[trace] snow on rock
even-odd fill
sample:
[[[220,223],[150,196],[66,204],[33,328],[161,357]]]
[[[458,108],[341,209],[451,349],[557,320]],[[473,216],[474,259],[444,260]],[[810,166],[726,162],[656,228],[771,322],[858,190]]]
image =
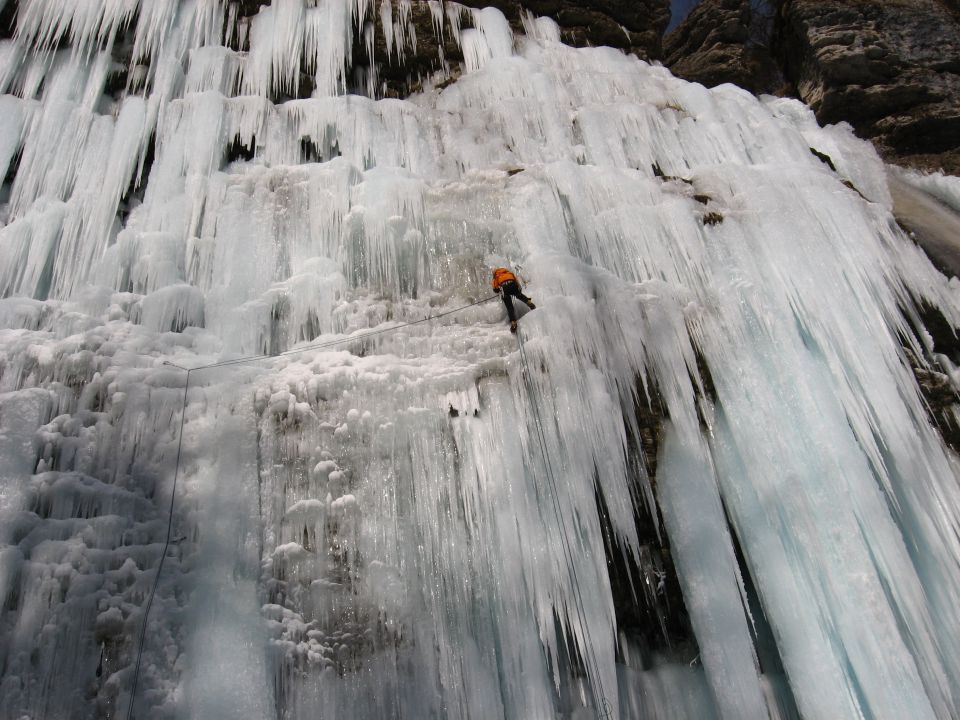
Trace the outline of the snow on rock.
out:
[[[122,633],[124,629],[124,620],[122,611],[117,607],[112,607],[97,616],[95,630],[97,638],[102,641],[113,639]]]
[[[318,480],[328,479],[329,477],[334,471],[337,464],[330,460],[323,460],[314,467],[313,471]]]
[[[340,497],[333,501],[330,506],[332,510],[339,511],[344,513],[355,512],[358,510],[358,505],[356,497],[354,495],[348,494]]]
[[[300,544],[291,542],[277,547],[274,551],[274,559],[289,562],[294,562],[309,557],[307,552]]]

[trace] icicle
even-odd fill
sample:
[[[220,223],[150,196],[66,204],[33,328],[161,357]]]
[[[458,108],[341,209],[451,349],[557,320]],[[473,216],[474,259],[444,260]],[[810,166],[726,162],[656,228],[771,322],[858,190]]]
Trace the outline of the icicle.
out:
[[[242,65],[236,53],[229,49],[212,46],[195,49],[191,53],[188,73],[185,82],[184,93],[215,91],[227,96],[233,95],[238,87],[239,77]]]
[[[178,3],[173,0],[156,0],[144,5],[140,12],[132,52],[132,62],[149,61],[157,54],[165,38],[172,28],[177,15]]]
[[[444,4],[447,20],[450,26],[453,39],[459,44],[461,43],[461,26],[463,17],[469,13],[470,9],[465,6],[455,2],[446,1]]]
[[[443,43],[444,30],[445,22],[444,9],[442,0],[428,0],[428,5],[431,15],[432,24],[435,37],[439,38],[441,46]]]
[[[60,0],[21,0],[18,6],[16,37],[18,41],[44,51],[49,50],[68,36],[73,42],[74,52],[83,55],[111,44],[117,32],[128,24],[140,7],[140,0],[113,0],[109,2],[64,2]]]
[[[391,0],[381,0],[379,12],[381,27],[385,39],[387,51],[387,61],[391,63],[393,62],[395,35],[393,24],[393,12]]]

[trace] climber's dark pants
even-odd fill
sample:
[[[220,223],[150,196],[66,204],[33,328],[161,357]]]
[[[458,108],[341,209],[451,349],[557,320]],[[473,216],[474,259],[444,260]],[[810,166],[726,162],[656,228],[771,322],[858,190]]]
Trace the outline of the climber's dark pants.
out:
[[[532,308],[533,304],[531,299],[523,294],[519,284],[515,281],[510,280],[503,283],[500,287],[501,295],[510,320],[513,321],[517,320],[512,298],[515,297],[524,302],[527,306]]]

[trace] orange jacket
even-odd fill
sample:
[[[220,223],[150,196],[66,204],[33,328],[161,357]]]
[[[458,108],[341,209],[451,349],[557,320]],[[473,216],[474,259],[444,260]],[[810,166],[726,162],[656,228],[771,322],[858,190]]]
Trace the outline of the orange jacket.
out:
[[[516,281],[517,280],[514,274],[506,268],[496,268],[493,272],[493,277],[492,286],[494,290],[498,290],[503,283],[510,281]]]

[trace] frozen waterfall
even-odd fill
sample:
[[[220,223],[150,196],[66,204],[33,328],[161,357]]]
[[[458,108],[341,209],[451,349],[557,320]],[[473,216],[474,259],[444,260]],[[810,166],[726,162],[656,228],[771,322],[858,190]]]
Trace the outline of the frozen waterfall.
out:
[[[924,321],[960,327],[959,284],[942,276],[894,219],[886,169],[871,147],[842,126],[821,127],[800,102],[692,84],[617,50],[564,46],[552,21],[526,17],[521,31],[494,8],[475,10],[440,0],[271,0],[254,15],[238,0],[0,0],[16,31],[0,43],[0,477],[0,720],[135,718],[426,718],[527,720],[569,718],[950,720],[960,714],[960,468],[916,379],[937,369],[960,375]],[[438,58],[438,72],[406,100],[383,98],[377,63],[398,63],[416,46],[415,5],[429,5],[434,33],[455,39],[464,62]],[[519,346],[488,286],[492,266],[514,266],[539,308],[520,319]],[[939,177],[940,195],[960,198],[960,185]],[[376,37],[385,36],[388,57],[374,58]]]

